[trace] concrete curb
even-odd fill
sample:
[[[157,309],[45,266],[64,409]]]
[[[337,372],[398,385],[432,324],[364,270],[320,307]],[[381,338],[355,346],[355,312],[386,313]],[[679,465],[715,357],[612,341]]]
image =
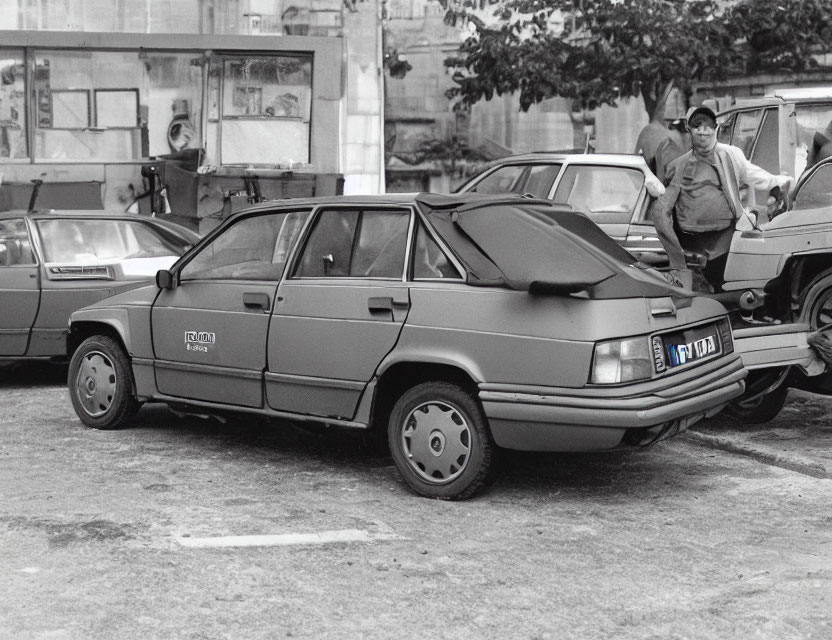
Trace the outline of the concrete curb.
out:
[[[767,447],[749,443],[738,439],[708,434],[695,431],[687,431],[684,435],[702,444],[718,449],[733,453],[747,456],[763,463],[793,471],[809,476],[822,479],[832,479],[832,470],[827,469],[824,465],[814,460],[793,454],[784,454]]]

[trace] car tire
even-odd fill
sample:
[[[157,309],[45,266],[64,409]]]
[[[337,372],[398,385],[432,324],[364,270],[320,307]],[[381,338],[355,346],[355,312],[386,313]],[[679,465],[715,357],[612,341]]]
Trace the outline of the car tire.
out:
[[[449,500],[461,500],[470,498],[490,484],[496,476],[498,464],[498,449],[492,437],[482,408],[472,394],[457,385],[444,382],[427,382],[413,387],[406,391],[393,406],[388,425],[388,444],[396,466],[410,487],[417,493],[426,497]]]
[[[734,400],[726,406],[725,412],[729,417],[742,424],[753,425],[763,424],[769,422],[779,415],[786,401],[789,386],[783,382],[779,387],[765,395],[753,404],[743,404],[742,399]]]
[[[111,337],[98,335],[86,339],[73,354],[70,362],[68,376],[68,386],[72,405],[81,421],[93,428],[105,430],[122,428],[134,416],[140,405],[133,393],[134,382],[130,361],[119,343]]]
[[[832,323],[832,268],[823,271],[813,278],[800,295],[800,307],[799,320],[810,325],[813,330]]]

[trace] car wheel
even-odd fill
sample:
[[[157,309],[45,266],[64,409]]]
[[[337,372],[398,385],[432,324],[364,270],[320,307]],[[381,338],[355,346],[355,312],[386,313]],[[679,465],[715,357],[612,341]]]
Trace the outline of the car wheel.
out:
[[[396,466],[410,487],[419,494],[427,497],[451,500],[461,500],[471,497],[488,485],[496,475],[498,450],[494,443],[483,412],[477,400],[468,392],[456,385],[443,382],[431,382],[418,385],[405,392],[399,399],[392,410],[388,426],[388,444]]]
[[[817,329],[826,325],[832,324],[832,269],[826,269],[817,275],[802,292],[800,298],[800,321],[809,324],[812,329]]]
[[[133,377],[130,363],[127,356],[117,341],[107,336],[93,336],[84,341],[72,356],[69,367],[68,384],[71,401],[76,413],[85,424],[96,429],[116,429],[124,426],[139,408],[139,403],[133,394]]]
[[[789,386],[782,382],[779,387],[756,399],[743,401],[742,397],[733,401],[726,406],[725,413],[738,422],[751,425],[764,424],[774,419],[781,411],[785,403]]]

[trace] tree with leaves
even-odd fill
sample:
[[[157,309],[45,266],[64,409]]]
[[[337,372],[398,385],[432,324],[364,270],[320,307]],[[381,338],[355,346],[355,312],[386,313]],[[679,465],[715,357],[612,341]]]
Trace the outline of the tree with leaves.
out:
[[[744,0],[731,6],[712,0],[503,0],[495,4],[474,0],[446,0],[447,20],[468,20],[471,36],[463,42],[457,55],[445,60],[456,85],[447,92],[461,108],[504,93],[518,93],[522,110],[545,99],[557,96],[574,99],[583,103],[615,104],[617,98],[641,95],[651,119],[671,83],[687,95],[692,82],[721,79],[742,73],[774,68],[778,70],[805,70],[817,63],[811,55],[829,46],[832,5],[828,0]],[[552,30],[553,16],[559,13],[566,17],[562,29]]]

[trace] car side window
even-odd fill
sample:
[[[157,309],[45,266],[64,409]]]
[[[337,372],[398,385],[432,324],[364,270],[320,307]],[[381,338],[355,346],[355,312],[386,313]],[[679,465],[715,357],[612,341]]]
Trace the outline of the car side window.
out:
[[[731,137],[736,118],[735,113],[721,120],[718,125],[717,132],[717,141],[726,144],[731,144]]]
[[[832,206],[832,164],[825,164],[817,169],[802,185],[796,197],[792,210],[801,210]]]
[[[756,143],[753,147],[752,155],[747,155],[748,159],[758,166],[774,174],[780,174],[779,163],[778,141],[779,133],[778,112],[774,109],[768,109],[765,112]]]
[[[25,222],[22,218],[15,218],[0,221],[0,267],[36,264]]]
[[[730,144],[739,147],[743,152],[746,158],[750,157],[763,114],[763,109],[757,109],[755,110],[741,112],[737,114],[736,122]]]
[[[413,279],[461,279],[462,276],[437,243],[426,230],[423,223],[419,222],[416,234],[415,248],[413,260]]]
[[[644,175],[640,170],[620,167],[588,166],[573,165],[567,167],[564,171],[553,198],[554,202],[571,205],[573,209],[584,213],[597,223],[618,223],[625,224],[630,222],[644,182]]]
[[[553,184],[559,172],[562,165],[558,164],[548,164],[544,165],[534,166],[530,168],[526,182],[522,187],[522,193],[530,194],[540,198],[548,198]]]
[[[180,280],[209,279],[276,280],[281,278],[289,250],[298,236],[309,211],[293,211],[245,217],[231,226],[207,245],[190,261],[183,268],[180,274]]]
[[[294,273],[294,277],[360,277],[401,279],[403,275],[410,216],[410,210],[383,210],[334,209],[322,210],[314,224]]]
[[[524,181],[522,179],[525,168],[523,165],[506,165],[498,168],[484,177],[481,181],[476,184],[470,191],[485,194],[495,194],[516,192]]]

